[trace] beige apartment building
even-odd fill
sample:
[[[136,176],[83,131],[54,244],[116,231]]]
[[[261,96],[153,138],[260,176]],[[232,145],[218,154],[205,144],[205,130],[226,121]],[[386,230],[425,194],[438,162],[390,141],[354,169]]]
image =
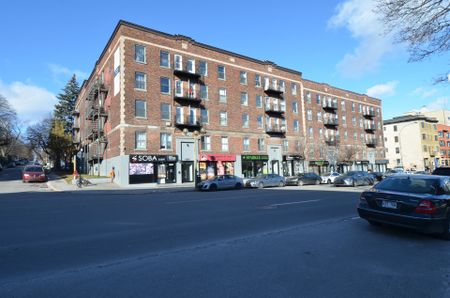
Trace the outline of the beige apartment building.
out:
[[[83,171],[108,173],[113,165],[116,170],[116,182],[121,185],[144,183],[192,183],[197,178],[207,179],[216,175],[231,174],[247,178],[263,173],[273,173],[287,176],[308,171],[320,173],[332,170],[347,171],[351,169],[379,170],[386,166],[383,142],[381,100],[348,90],[305,79],[300,71],[287,68],[266,60],[260,60],[198,42],[184,35],[172,35],[120,20],[89,77],[83,84],[76,103],[74,138],[79,147],[78,159]]]
[[[406,115],[383,121],[386,152],[386,156],[389,161],[389,168],[399,167],[405,170],[421,170],[434,169],[439,163],[439,148],[437,120],[434,118],[427,117],[421,114]]]

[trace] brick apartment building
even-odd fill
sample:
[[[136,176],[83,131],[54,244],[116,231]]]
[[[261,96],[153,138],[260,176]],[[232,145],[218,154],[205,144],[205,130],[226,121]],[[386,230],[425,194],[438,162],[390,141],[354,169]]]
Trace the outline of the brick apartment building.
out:
[[[440,151],[440,156],[439,165],[442,166],[450,166],[450,126],[448,125],[441,124],[437,124],[438,134],[439,147]]]
[[[200,43],[186,36],[167,34],[120,20],[88,79],[83,84],[76,104],[74,138],[80,149],[78,157],[84,171],[107,173],[114,165],[118,184],[124,185],[138,183],[180,183],[193,182],[196,170],[203,180],[218,174],[234,174],[249,178],[259,173],[278,173],[286,176],[305,171],[323,172],[332,169],[344,172],[350,169],[364,169],[383,170],[387,162],[384,158],[381,101],[364,95],[304,79],[301,72],[281,67],[270,61],[262,61]]]

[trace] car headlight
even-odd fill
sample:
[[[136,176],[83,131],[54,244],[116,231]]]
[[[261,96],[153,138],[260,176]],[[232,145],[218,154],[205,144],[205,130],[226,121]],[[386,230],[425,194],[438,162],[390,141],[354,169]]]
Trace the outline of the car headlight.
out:
[[[351,178],[345,178],[344,181],[349,183],[353,181],[352,180]]]

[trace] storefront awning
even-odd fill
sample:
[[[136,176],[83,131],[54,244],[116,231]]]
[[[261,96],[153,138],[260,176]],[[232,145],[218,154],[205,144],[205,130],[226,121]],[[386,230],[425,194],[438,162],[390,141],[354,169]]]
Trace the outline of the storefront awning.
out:
[[[377,160],[376,159],[375,164],[388,164],[389,162],[389,160],[385,159],[381,160]]]
[[[201,154],[200,157],[200,161],[216,161],[233,162],[236,160],[236,156],[232,154]]]
[[[242,155],[241,157],[242,161],[267,161],[269,160],[269,156],[267,155]]]
[[[321,160],[317,161],[309,161],[309,165],[312,166],[328,166],[329,164],[329,162],[324,160]]]
[[[304,158],[303,156],[299,155],[283,155],[283,161],[299,160],[303,160]]]

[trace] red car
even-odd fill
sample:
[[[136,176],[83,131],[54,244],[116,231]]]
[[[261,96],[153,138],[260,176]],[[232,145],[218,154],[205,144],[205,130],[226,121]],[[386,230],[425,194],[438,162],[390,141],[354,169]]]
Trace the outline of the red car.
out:
[[[29,165],[24,168],[22,176],[22,181],[25,182],[46,182],[47,178],[43,168],[40,166],[33,165]]]

